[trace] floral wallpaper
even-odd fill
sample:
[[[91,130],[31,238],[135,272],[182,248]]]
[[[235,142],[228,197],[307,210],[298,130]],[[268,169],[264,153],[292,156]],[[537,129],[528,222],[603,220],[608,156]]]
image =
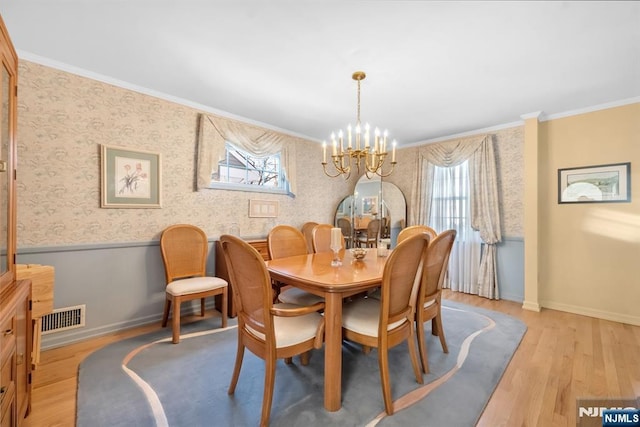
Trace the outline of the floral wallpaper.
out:
[[[77,244],[148,241],[158,239],[162,229],[171,224],[183,222],[198,225],[212,238],[229,231],[232,224],[238,224],[242,236],[261,237],[275,224],[284,223],[300,227],[304,221],[328,222],[332,220],[335,209],[342,197],[352,190],[353,182],[327,178],[320,167],[320,144],[292,136],[288,142],[296,146],[298,192],[295,196],[220,190],[194,191],[195,181],[196,149],[199,110],[31,62],[23,60],[19,63],[17,217],[18,247],[52,246]],[[162,209],[100,209],[100,148],[101,144],[160,153],[162,157]],[[249,199],[278,200],[280,215],[276,218],[248,218]]]
[[[239,225],[241,235],[248,237],[263,237],[273,225],[284,223],[300,227],[305,221],[330,222],[340,200],[353,191],[357,177],[347,180],[326,178],[319,163],[320,145],[315,142],[291,136],[289,144],[295,144],[298,190],[296,197],[272,194],[219,190],[194,191],[199,110],[21,59],[19,66],[17,207],[18,211],[18,247],[28,247],[121,242],[142,242],[158,239],[162,228],[181,221],[198,225],[212,238],[228,232],[233,224]],[[162,209],[100,209],[100,148],[101,144],[160,153],[162,157]],[[493,132],[497,160],[502,210],[503,237],[523,237],[523,127],[515,127]],[[417,147],[398,150],[398,165],[388,180],[399,187],[410,204]],[[279,218],[248,218],[249,199],[278,200]]]

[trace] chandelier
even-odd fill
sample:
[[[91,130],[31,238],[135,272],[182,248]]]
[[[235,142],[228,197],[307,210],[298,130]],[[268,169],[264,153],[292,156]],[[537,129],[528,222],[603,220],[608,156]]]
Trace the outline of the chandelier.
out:
[[[362,71],[355,71],[352,76],[353,80],[357,81],[357,121],[354,130],[355,138],[353,137],[351,124],[347,127],[346,132],[340,130],[331,134],[332,151],[331,160],[336,172],[332,174],[327,171],[327,143],[323,140],[323,158],[322,163],[324,172],[327,176],[334,177],[344,175],[345,179],[349,179],[353,166],[360,175],[361,166],[369,179],[375,175],[383,177],[389,176],[392,172],[396,163],[396,140],[392,142],[391,168],[387,172],[383,172],[383,167],[388,154],[387,140],[388,134],[386,130],[382,133],[375,127],[373,144],[370,140],[370,127],[367,122],[362,128],[360,118],[360,83],[367,75]]]

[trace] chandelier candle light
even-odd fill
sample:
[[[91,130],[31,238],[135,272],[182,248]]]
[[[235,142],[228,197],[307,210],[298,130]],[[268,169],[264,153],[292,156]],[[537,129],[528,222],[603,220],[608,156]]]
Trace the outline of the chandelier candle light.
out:
[[[383,177],[389,176],[392,172],[396,163],[396,140],[392,141],[391,169],[385,173],[382,169],[388,154],[387,147],[388,130],[382,133],[375,127],[373,144],[370,144],[370,127],[367,122],[364,126],[364,138],[360,118],[360,83],[367,75],[362,71],[355,71],[351,77],[357,81],[357,122],[354,130],[355,136],[355,141],[353,141],[352,128],[349,123],[346,132],[346,149],[345,145],[345,133],[341,129],[336,135],[335,131],[331,135],[332,149],[331,162],[334,166],[337,173],[333,175],[327,171],[327,143],[323,140],[323,158],[322,163],[324,172],[327,176],[334,177],[344,175],[345,179],[349,178],[352,168],[354,163],[358,173],[360,175],[361,162],[364,158],[364,171],[368,179],[376,174]]]

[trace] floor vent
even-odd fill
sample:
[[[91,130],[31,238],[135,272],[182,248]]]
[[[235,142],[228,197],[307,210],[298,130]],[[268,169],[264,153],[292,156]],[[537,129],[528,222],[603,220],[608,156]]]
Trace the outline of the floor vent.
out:
[[[85,326],[85,315],[86,305],[80,305],[76,306],[57,309],[41,318],[42,323],[41,332],[45,334],[67,330]]]

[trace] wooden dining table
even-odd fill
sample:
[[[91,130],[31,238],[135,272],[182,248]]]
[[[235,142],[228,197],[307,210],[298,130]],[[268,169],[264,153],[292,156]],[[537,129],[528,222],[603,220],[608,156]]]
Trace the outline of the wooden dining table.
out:
[[[325,357],[324,406],[327,411],[338,411],[341,407],[342,341],[342,305],[345,298],[380,286],[386,257],[378,257],[376,249],[368,249],[365,258],[361,260],[355,260],[350,251],[341,251],[342,265],[332,267],[333,252],[302,255],[271,260],[266,263],[272,279],[296,287],[325,298],[324,316],[325,320]]]

